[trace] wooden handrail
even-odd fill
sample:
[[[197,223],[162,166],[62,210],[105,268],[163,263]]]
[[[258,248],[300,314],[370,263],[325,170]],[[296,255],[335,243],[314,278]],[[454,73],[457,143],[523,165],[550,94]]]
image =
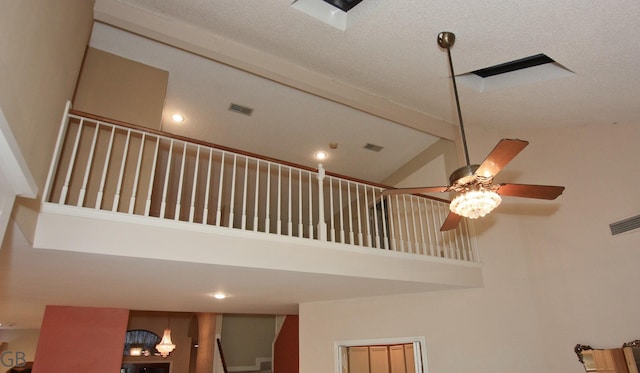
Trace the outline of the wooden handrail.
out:
[[[223,368],[224,373],[228,373],[227,365],[226,364],[222,347],[221,341],[218,337],[216,340],[218,349],[219,351],[221,361]]]
[[[162,131],[151,128],[138,125],[93,114],[73,109],[69,109],[69,114],[116,125],[129,128],[136,130],[195,144],[242,155],[291,167],[302,169],[308,171],[317,173],[318,169],[291,162],[269,157],[246,151],[217,144],[191,138]],[[342,179],[385,189],[395,189],[394,187],[379,183],[365,180],[328,171],[325,171],[326,175]],[[414,194],[417,196],[441,202],[451,203],[449,200],[422,194]]]

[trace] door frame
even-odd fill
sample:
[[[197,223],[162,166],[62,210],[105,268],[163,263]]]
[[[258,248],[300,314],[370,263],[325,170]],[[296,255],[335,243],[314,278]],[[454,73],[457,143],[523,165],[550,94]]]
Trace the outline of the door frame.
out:
[[[390,345],[403,344],[414,344],[415,373],[428,373],[428,369],[426,349],[426,337],[422,336],[415,336],[413,337],[403,337],[385,338],[373,339],[351,340],[334,341],[334,351],[335,373],[342,373],[343,356],[342,358],[341,348],[345,347],[364,346]]]

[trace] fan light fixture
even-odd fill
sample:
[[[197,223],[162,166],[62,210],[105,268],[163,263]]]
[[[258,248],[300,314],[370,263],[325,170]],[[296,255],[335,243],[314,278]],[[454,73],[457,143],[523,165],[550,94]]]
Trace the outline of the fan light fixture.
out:
[[[176,347],[176,345],[172,343],[170,334],[171,330],[167,328],[167,329],[164,330],[164,333],[160,343],[156,345],[156,348],[162,357],[166,358]]]
[[[463,217],[474,219],[483,217],[497,207],[501,201],[501,196],[508,196],[552,200],[557,198],[565,188],[561,186],[522,184],[506,183],[494,184],[493,179],[514,157],[528,145],[527,141],[516,139],[501,139],[481,164],[470,164],[455,76],[450,49],[455,41],[455,35],[450,32],[441,32],[438,36],[438,44],[447,51],[457,110],[466,165],[457,169],[449,177],[450,186],[437,186],[388,189],[383,191],[383,195],[452,192],[457,194],[450,204],[450,212],[446,218],[440,230],[445,231],[455,229]]]
[[[501,202],[501,197],[494,191],[481,188],[482,189],[464,192],[456,196],[452,201],[450,205],[450,210],[454,213],[458,215],[473,219],[483,217],[497,207]]]

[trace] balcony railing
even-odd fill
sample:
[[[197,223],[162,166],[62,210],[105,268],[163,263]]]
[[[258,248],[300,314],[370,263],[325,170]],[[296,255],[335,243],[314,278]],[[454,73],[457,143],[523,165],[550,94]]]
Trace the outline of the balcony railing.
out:
[[[42,202],[141,216],[258,232],[429,256],[475,262],[479,261],[476,249],[472,244],[466,222],[454,231],[440,232],[438,228],[449,212],[446,200],[410,195],[382,197],[383,186],[329,173],[320,166],[314,169],[115,121],[71,110],[69,105],[62,122]]]

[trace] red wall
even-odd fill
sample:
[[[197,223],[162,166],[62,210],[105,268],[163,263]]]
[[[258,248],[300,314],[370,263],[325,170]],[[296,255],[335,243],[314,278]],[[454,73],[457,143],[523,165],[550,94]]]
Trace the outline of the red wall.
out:
[[[112,373],[120,371],[129,311],[125,309],[73,307],[61,306],[47,306],[45,312],[34,361],[33,373],[66,373],[75,372]]]
[[[299,373],[299,319],[297,315],[288,315],[286,318],[274,345],[274,350],[273,373]]]

